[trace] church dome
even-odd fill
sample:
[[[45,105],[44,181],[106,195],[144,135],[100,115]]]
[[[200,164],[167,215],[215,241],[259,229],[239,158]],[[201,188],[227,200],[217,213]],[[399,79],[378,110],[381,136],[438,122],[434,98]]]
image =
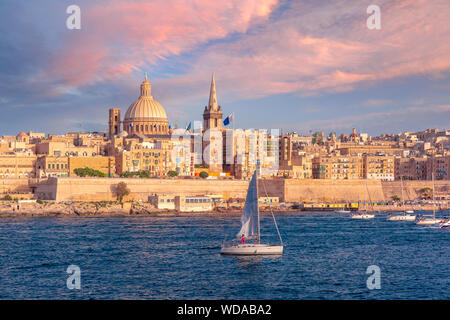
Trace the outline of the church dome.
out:
[[[151,85],[146,78],[141,85],[141,94],[139,98],[133,103],[129,107],[125,115],[124,121],[135,121],[158,120],[158,119],[167,120],[167,116],[165,111],[161,104],[152,98],[151,93]]]
[[[146,77],[141,86],[141,93],[139,98],[135,102],[130,105],[125,114],[124,121],[124,129],[130,134],[135,134],[155,135],[168,134],[168,119],[165,111],[161,104],[151,97],[151,86]]]

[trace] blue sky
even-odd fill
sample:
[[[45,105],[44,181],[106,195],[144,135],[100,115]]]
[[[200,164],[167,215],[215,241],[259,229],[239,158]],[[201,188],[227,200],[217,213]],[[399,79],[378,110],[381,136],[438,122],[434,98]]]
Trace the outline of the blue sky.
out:
[[[82,30],[67,30],[66,25],[66,9],[73,1],[44,1],[2,0],[0,7],[0,135],[29,131],[52,133],[106,129],[108,108],[119,107],[124,114],[128,106],[137,99],[144,72],[149,72],[153,95],[166,109],[170,122],[184,123],[202,119],[202,111],[208,100],[211,73],[215,71],[218,100],[226,115],[235,112],[235,128],[276,128],[303,133],[322,130],[349,133],[353,127],[372,135],[420,130],[432,127],[450,129],[450,3],[446,1],[333,1],[233,0],[218,3],[207,0],[184,1],[170,0],[160,1],[126,0],[76,1],[81,9]],[[381,30],[368,30],[366,7],[372,3],[381,6]]]

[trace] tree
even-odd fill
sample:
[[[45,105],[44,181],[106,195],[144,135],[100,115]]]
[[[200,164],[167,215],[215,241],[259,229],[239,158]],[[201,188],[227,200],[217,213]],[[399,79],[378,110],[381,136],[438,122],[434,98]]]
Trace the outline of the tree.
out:
[[[394,196],[393,194],[392,199],[394,202],[400,201],[400,200],[399,196],[395,195]]]
[[[201,178],[205,179],[210,175],[205,171],[201,171],[199,175]]]
[[[123,197],[124,197],[130,194],[130,190],[125,182],[121,182],[117,184],[116,190],[116,194],[119,202],[122,203]]]
[[[121,173],[120,176],[121,177],[129,178],[132,177],[146,178],[150,178],[150,171],[148,170],[144,170],[140,171],[130,172],[129,171]]]
[[[98,170],[86,167],[84,168],[76,168],[74,171],[75,174],[80,177],[87,177],[85,176],[94,177],[106,177],[106,174]]]
[[[422,194],[422,198],[426,199],[430,199],[432,195],[432,189],[428,187],[426,187],[418,191]]]
[[[178,172],[177,171],[169,170],[171,171],[167,171],[169,172],[167,173],[169,177],[174,177],[178,176]]]

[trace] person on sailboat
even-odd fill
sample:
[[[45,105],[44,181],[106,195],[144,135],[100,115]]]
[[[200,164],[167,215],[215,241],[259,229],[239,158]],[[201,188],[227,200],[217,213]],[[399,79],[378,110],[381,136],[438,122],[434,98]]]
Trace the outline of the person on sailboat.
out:
[[[245,236],[246,235],[242,234],[241,243],[244,244],[245,242]]]

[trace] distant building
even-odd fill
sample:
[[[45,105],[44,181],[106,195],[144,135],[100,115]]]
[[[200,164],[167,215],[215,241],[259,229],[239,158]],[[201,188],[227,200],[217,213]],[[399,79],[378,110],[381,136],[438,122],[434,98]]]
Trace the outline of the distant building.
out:
[[[148,201],[158,209],[169,210],[175,210],[175,196],[169,195],[160,195],[157,194],[149,196]]]
[[[362,164],[362,158],[357,156],[348,156],[326,155],[322,156],[314,157],[312,161],[312,170],[313,178],[318,179],[331,179],[335,180],[346,179],[361,179],[363,175]]]
[[[380,180],[387,181],[392,181],[395,179],[394,170],[394,156],[379,156],[363,155],[363,178],[368,179]]]
[[[213,208],[212,203],[212,199],[207,196],[175,196],[175,209],[180,212],[200,212],[211,211]]]

